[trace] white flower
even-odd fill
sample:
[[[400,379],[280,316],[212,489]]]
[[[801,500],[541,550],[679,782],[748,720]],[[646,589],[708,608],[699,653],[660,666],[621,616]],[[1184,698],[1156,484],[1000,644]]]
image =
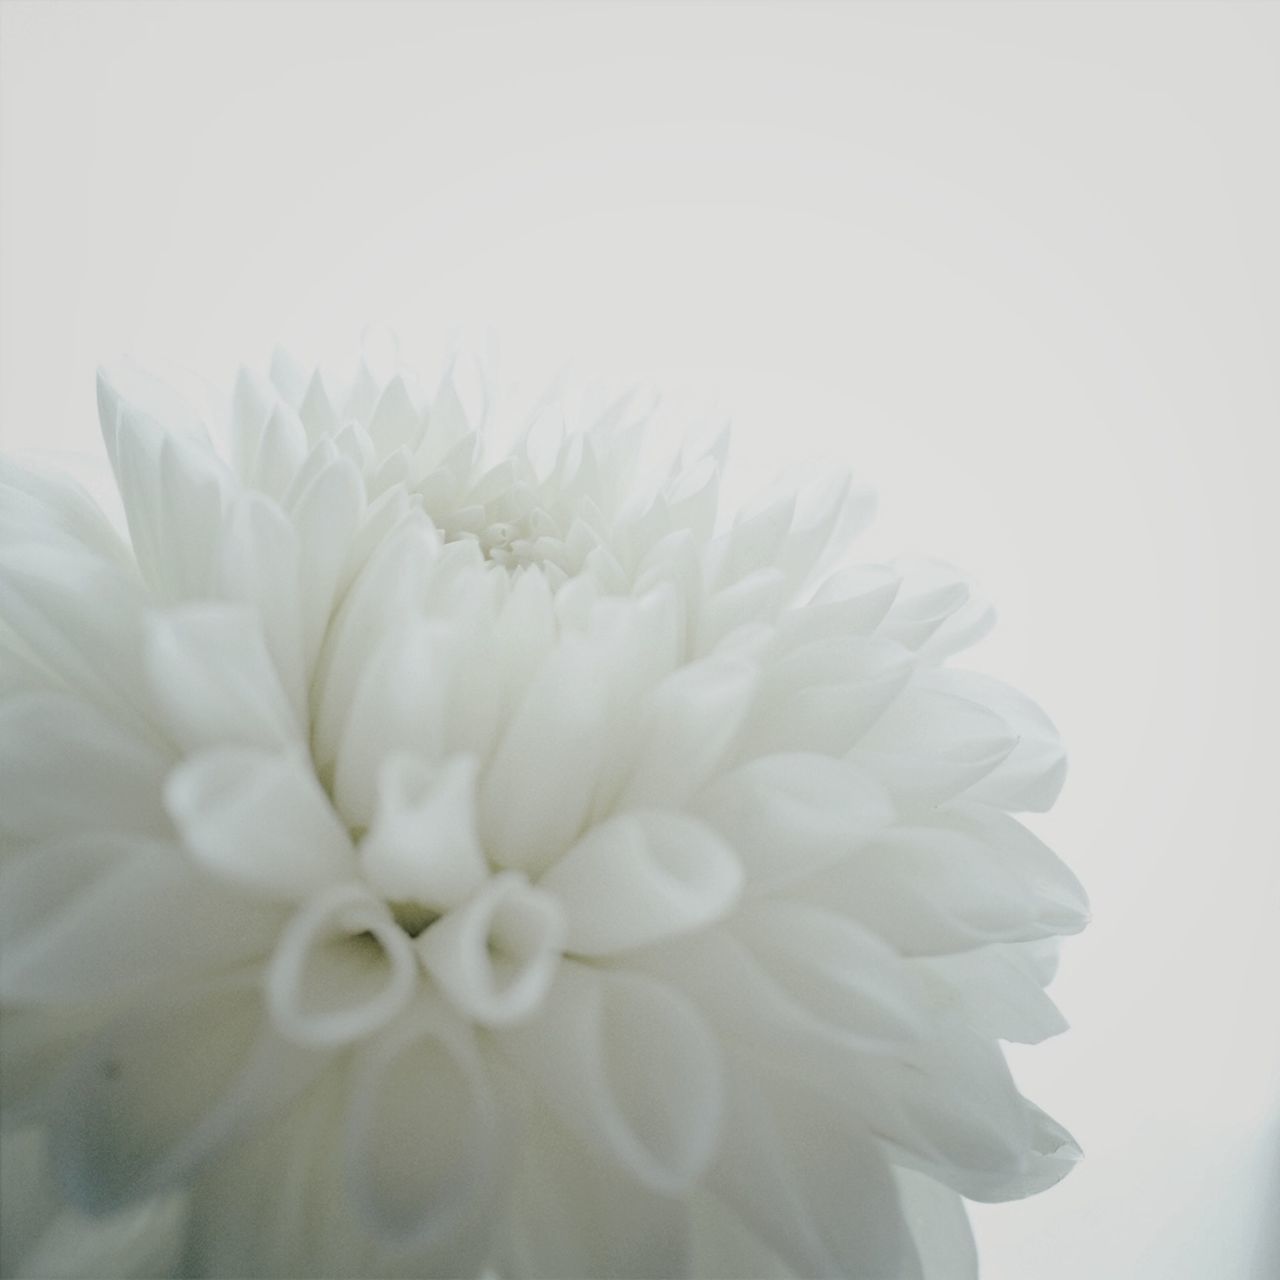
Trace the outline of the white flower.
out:
[[[973,1270],[962,1199],[1024,1196],[1056,1181],[1076,1154],[1068,1135],[1015,1090],[996,1040],[1038,1041],[1064,1025],[1045,995],[1056,936],[1082,927],[1086,906],[1074,877],[1008,811],[1047,808],[1060,786],[1064,762],[1053,727],[1026,698],[992,679],[940,665],[990,621],[961,579],[934,564],[864,565],[812,583],[834,534],[865,519],[869,500],[842,483],[764,504],[718,532],[716,454],[642,478],[635,416],[620,404],[587,432],[489,457],[480,413],[448,376],[429,404],[401,374],[381,384],[363,368],[341,397],[277,360],[270,378],[242,375],[228,421],[225,460],[184,412],[101,383],[102,426],[129,524],[126,543],[78,488],[6,463],[0,494],[0,985],[7,1150],[50,1167],[70,1207],[10,1226],[7,1271],[75,1269],[60,1238],[100,1214],[116,1242],[93,1265],[230,1276],[908,1276]]]

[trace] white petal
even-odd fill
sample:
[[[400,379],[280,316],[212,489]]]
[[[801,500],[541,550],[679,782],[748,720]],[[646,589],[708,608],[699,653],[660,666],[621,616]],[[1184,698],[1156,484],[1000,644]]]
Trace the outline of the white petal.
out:
[[[469,901],[430,925],[414,942],[420,958],[445,994],[465,1015],[487,1026],[505,1026],[527,1020],[537,1012],[556,976],[564,937],[564,921],[559,905],[551,895],[530,887],[521,875],[509,871],[494,877]]]
[[[450,638],[444,628],[417,617],[391,631],[369,657],[355,687],[338,748],[334,779],[334,799],[346,819],[353,827],[367,827],[374,818],[382,769],[394,754],[402,752],[431,761],[438,757],[442,744],[442,718],[453,666]]]
[[[765,904],[743,912],[733,931],[718,929],[677,944],[668,943],[628,958],[637,968],[680,987],[697,1005],[719,1033],[746,1048],[757,1060],[799,1072],[821,1089],[835,1077],[855,1080],[861,1059],[868,1054],[899,1056],[905,1044],[918,1040],[925,1030],[914,987],[899,958],[874,936],[837,917],[816,911],[807,917],[788,917],[782,905]]]
[[[307,432],[309,439],[313,441],[323,436],[335,433],[339,425],[336,411],[324,385],[322,374],[317,369],[307,383],[298,407],[298,414]]]
[[[329,627],[316,670],[316,705],[312,739],[318,765],[324,770],[333,766],[340,752],[341,741],[358,683],[371,657],[392,623],[401,624],[420,615],[426,577],[435,551],[434,534],[419,512],[407,516],[383,538],[348,591]]]
[[[126,403],[103,375],[99,377],[99,401],[103,432],[126,510],[133,547],[145,579],[163,599],[178,600],[196,597],[207,593],[212,548],[225,506],[236,484],[205,439],[166,430],[159,422]]]
[[[954,1007],[979,1035],[1027,1044],[1035,1044],[1068,1028],[1066,1021],[1046,993],[1035,971],[1017,946],[993,945],[969,951],[917,960],[913,963],[927,983],[930,1002],[938,1008]]]
[[[694,809],[723,835],[742,863],[752,887],[774,884],[800,877],[842,858],[892,821],[893,814],[883,787],[858,767],[820,754],[792,753],[762,757],[741,766],[712,783],[696,800]]]
[[[417,964],[408,938],[384,904],[356,881],[327,886],[306,902],[285,928],[266,974],[266,1000],[275,1029],[295,1044],[332,1047],[361,1039],[385,1025],[408,1005],[416,988]]]
[[[669,1193],[683,1192],[701,1176],[719,1137],[722,1099],[719,1055],[715,1042],[694,1010],[671,989],[634,975],[594,970],[566,961],[536,1020],[495,1033],[496,1041],[570,1129],[602,1155],[621,1164],[648,1188]]]
[[[965,834],[938,826],[909,826],[887,830],[843,862],[795,889],[797,896],[848,914],[878,933],[906,955],[932,955],[998,942],[1042,937],[1059,930],[1042,919],[1036,896],[1022,880],[1007,871],[984,843]]]
[[[632,808],[649,804],[675,808],[683,805],[717,770],[733,746],[759,680],[757,665],[741,658],[715,656],[680,668],[659,682],[645,700],[637,751],[631,773],[617,804]]]
[[[1017,744],[993,772],[968,789],[965,797],[1010,810],[1046,811],[1055,803],[1066,775],[1066,754],[1054,724],[1033,701],[1004,683],[979,673],[946,669],[932,674],[922,682],[929,687],[965,698],[990,710],[1004,720]]]
[[[887,565],[858,565],[843,569],[829,577],[814,594],[813,600],[802,608],[790,611],[779,621],[780,634],[797,643],[806,639],[871,634],[888,613],[901,588],[901,576]]]
[[[895,1167],[893,1172],[898,1191],[899,1203],[920,1258],[924,1280],[979,1280],[978,1257],[964,1202],[956,1192],[911,1169]]]
[[[914,649],[920,649],[970,602],[972,593],[969,583],[957,570],[941,562],[919,559],[900,559],[889,566],[901,577],[901,584],[888,613],[878,629],[878,634],[901,642]]]
[[[360,845],[359,856],[366,876],[388,900],[417,904],[440,912],[463,904],[487,877],[487,865],[475,831],[475,792],[478,763],[473,756],[456,755],[439,767],[412,755],[396,754],[385,758],[379,775],[378,798],[372,826]]]
[[[699,608],[693,638],[693,652],[700,654],[709,653],[726,637],[739,628],[758,622],[773,622],[785,599],[788,584],[783,574],[776,569],[762,568],[748,574],[731,585],[705,597]]]
[[[599,745],[606,728],[606,673],[602,654],[571,635],[548,658],[511,721],[481,784],[481,834],[490,857],[500,864],[536,874],[551,864],[575,839],[586,816],[599,763]]]
[[[260,494],[245,494],[229,508],[219,534],[215,557],[214,576],[218,592],[229,600],[243,604],[258,615],[268,649],[281,684],[299,721],[305,716],[307,675],[304,665],[300,587],[300,548],[298,538],[288,519],[276,504]]]
[[[707,926],[729,913],[744,883],[742,870],[730,847],[704,823],[677,813],[644,810],[628,813],[594,827],[540,879],[540,888],[554,894],[566,913],[568,924],[566,946],[569,951],[587,955],[609,955]]]
[[[286,404],[276,402],[263,426],[252,477],[256,488],[277,501],[281,501],[288,492],[308,453],[308,443],[305,429],[297,416]]]
[[[425,424],[423,417],[415,405],[403,378],[397,375],[383,388],[369,421],[368,429],[379,457],[386,457],[402,447],[412,452],[416,449],[421,439]]]
[[[126,833],[164,837],[172,831],[159,799],[168,760],[154,748],[90,706],[62,693],[31,693],[13,697],[0,706],[0,833],[20,841],[34,841],[88,833]]]
[[[45,546],[7,547],[0,552],[0,616],[41,664],[75,691],[110,709],[133,726],[145,728],[148,699],[142,664],[142,615],[147,601],[135,578],[96,557]]]
[[[362,1050],[355,1064],[348,1124],[348,1183],[355,1205],[375,1233],[394,1242],[430,1246],[444,1242],[467,1226],[476,1233],[494,1193],[498,1169],[498,1117],[479,1052],[468,1028],[445,1010],[424,1002]]]
[[[957,1024],[940,1025],[932,1039],[913,1044],[903,1060],[865,1059],[855,1081],[832,1081],[837,1091],[860,1110],[873,1130],[894,1146],[894,1161],[918,1168],[970,1198],[998,1198],[998,1189],[1028,1168],[1032,1128],[1028,1105],[1017,1091],[1000,1048]]]
[[[732,584],[772,563],[784,543],[795,512],[796,498],[794,494],[787,494],[754,513],[741,512],[733,528],[716,540],[712,550],[713,570],[710,584],[717,589]]]
[[[183,1196],[169,1193],[105,1216],[86,1215],[67,1205],[57,1189],[48,1155],[46,1135],[38,1128],[7,1132],[0,1148],[0,1275],[30,1277],[56,1277],[60,1280],[99,1280],[103,1277],[177,1275],[181,1265],[185,1208]]]
[[[114,1024],[81,1054],[59,1085],[60,1104],[52,1129],[52,1151],[63,1187],[76,1205],[91,1212],[104,1212],[183,1181],[215,1149],[306,1085],[315,1064],[311,1056],[278,1041],[264,1027],[259,993],[253,985],[224,985],[203,991],[187,991],[180,1002],[147,1005]]]
[[[687,1206],[682,1198],[656,1193],[638,1184],[626,1169],[604,1158],[572,1134],[543,1106],[525,1104],[526,1120],[520,1134],[514,1183],[502,1226],[505,1239],[495,1262],[500,1274],[527,1277],[608,1277],[618,1280],[690,1277],[692,1273]]]
[[[840,637],[809,642],[784,653],[766,666],[760,693],[743,734],[742,753],[747,756],[782,751],[812,751],[841,756],[851,749],[909,682],[913,668],[912,654],[899,643],[874,638]]]
[[[899,804],[929,809],[965,791],[994,771],[1015,749],[1016,739],[1002,718],[971,700],[913,684],[893,702],[858,743],[848,757],[873,773],[887,785]]]
[[[187,752],[222,744],[279,747],[301,740],[302,731],[297,715],[282,686],[264,638],[259,615],[241,606],[200,603],[154,614],[148,619],[146,662],[155,704],[162,712],[167,733]]]
[[[708,1179],[710,1187],[745,1220],[798,1275],[891,1277],[895,1280],[915,1280],[921,1274],[910,1234],[901,1213],[895,1182],[879,1144],[860,1120],[828,1099],[788,1081],[784,1086],[735,1067],[728,1074],[731,1092],[723,1144]]]
[[[0,867],[0,995],[10,1001],[73,1004],[185,982],[267,954],[281,921],[278,909],[231,894],[200,876],[174,847],[95,836],[34,849]]]
[[[912,1003],[908,974],[898,956],[875,935],[833,911],[777,900],[762,900],[748,904],[731,925],[734,936],[746,943],[753,958],[794,1003],[835,1034],[873,1050],[916,1039],[925,1029],[924,1020]]]
[[[1078,933],[1089,920],[1089,905],[1086,893],[1077,878],[1059,857],[1022,824],[1010,816],[982,805],[955,805],[936,816],[939,824],[985,846],[992,860],[1006,873],[1017,879],[1036,903],[1039,918],[1046,928],[1059,933]]]
[[[13,1127],[30,1122],[43,1126],[58,1107],[56,1088],[65,1065],[86,1041],[99,1034],[114,1010],[111,1004],[104,1002],[66,1008],[10,1005],[4,1009],[3,1032],[0,1036],[0,1114],[3,1118],[2,1136]]]
[[[306,763],[293,754],[278,754],[251,748],[214,749],[189,758],[171,773],[164,787],[164,803],[191,854],[212,873],[233,882],[280,898],[297,898],[352,873],[355,861],[349,838]]]
[[[981,1173],[970,1174],[957,1188],[968,1198],[986,1202],[1001,1202],[1035,1195],[1055,1185],[1072,1170],[1082,1155],[1081,1149],[1068,1131],[1048,1114],[1024,1099],[1030,1122],[1031,1140],[1020,1169],[1012,1173],[986,1176]]]
[[[365,490],[358,470],[349,460],[336,457],[324,465],[293,498],[289,510],[297,531],[304,657],[309,672],[314,665],[335,600],[335,594],[344,575],[355,534],[365,510]]]
[[[5,541],[64,539],[70,550],[87,550],[127,571],[137,570],[134,558],[91,495],[71,478],[57,473],[47,473],[0,457],[0,527],[12,528]]]

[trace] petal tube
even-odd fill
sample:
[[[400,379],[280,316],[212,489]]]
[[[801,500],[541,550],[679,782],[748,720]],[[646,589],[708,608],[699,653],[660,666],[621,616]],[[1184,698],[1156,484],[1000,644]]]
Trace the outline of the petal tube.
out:
[[[328,886],[307,902],[284,929],[265,976],[266,1001],[275,1027],[289,1040],[303,1045],[334,1046],[359,1040],[385,1025],[409,1004],[417,985],[417,967],[408,937],[395,922],[388,908],[362,885],[354,882]]]
[[[409,902],[441,912],[461,905],[480,887],[489,872],[475,829],[475,793],[478,764],[474,756],[458,755],[438,766],[407,752],[386,756],[379,775],[378,797],[372,826],[360,845],[359,856],[366,875],[389,900]]]
[[[506,872],[491,878],[474,897],[427,928],[414,942],[421,961],[454,1005],[468,1016],[485,1025],[504,1026],[527,1020],[537,1011],[556,975],[564,936],[564,919],[559,905],[553,896],[530,886],[520,873]]]
[[[165,805],[189,852],[214,875],[275,897],[296,899],[353,871],[354,857],[349,838],[308,767],[298,756],[248,748],[221,748],[192,756],[171,772],[164,788]]]
[[[555,895],[567,915],[566,949],[584,955],[610,955],[704,927],[726,915],[736,901],[743,883],[743,872],[732,850],[709,825],[681,814],[650,809],[627,813],[594,827],[540,879],[539,887]]]
[[[569,1129],[605,1158],[620,1164],[648,1188],[670,1194],[683,1193],[700,1177],[712,1155],[721,1129],[721,1072],[719,1051],[703,1021],[683,998],[667,987],[636,975],[594,970],[570,960],[563,965],[536,1020],[495,1033],[495,1042],[539,1091]]]

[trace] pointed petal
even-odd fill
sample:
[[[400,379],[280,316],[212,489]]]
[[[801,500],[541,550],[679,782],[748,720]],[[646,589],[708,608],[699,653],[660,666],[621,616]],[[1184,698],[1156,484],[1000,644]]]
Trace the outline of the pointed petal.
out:
[[[914,966],[927,984],[928,998],[938,1008],[954,1007],[979,1035],[1032,1045],[1065,1030],[1068,1024],[1045,991],[1036,972],[1017,947],[997,945],[914,961]]]
[[[757,687],[758,666],[744,658],[715,656],[680,668],[659,682],[645,700],[634,764],[619,801],[619,808],[652,805],[675,808],[682,806],[715,774],[733,747]]]
[[[933,808],[969,789],[996,770],[1015,748],[1017,740],[1001,717],[970,699],[942,692],[918,683],[907,688],[875,722],[848,756],[884,782],[899,805],[924,809]]]
[[[382,390],[368,424],[369,433],[379,457],[384,458],[399,449],[415,450],[420,442],[425,425],[424,419],[415,405],[403,377],[397,375]]]
[[[154,701],[162,716],[167,733],[187,752],[217,745],[282,747],[301,740],[302,726],[280,682],[267,646],[258,614],[240,606],[201,603],[153,614],[147,623],[146,660]]]
[[[204,439],[170,430],[123,400],[109,382],[100,376],[100,401],[103,430],[127,516],[133,547],[145,579],[162,598],[172,600],[195,598],[207,592],[211,551],[224,506],[235,489],[234,479]]]
[[[713,782],[695,801],[694,809],[721,833],[740,859],[752,889],[801,877],[842,858],[887,825],[894,817],[883,787],[867,773],[848,763],[818,754],[796,753],[771,755],[748,762]]]
[[[939,827],[903,826],[885,831],[838,866],[832,867],[794,891],[806,901],[826,905],[864,923],[905,955],[935,955],[996,942],[1042,937],[1057,930],[1043,921],[1035,895],[1022,880],[1005,869],[984,844],[960,832]]]
[[[219,532],[215,553],[214,578],[219,594],[252,610],[257,615],[276,675],[299,723],[305,720],[307,677],[304,661],[300,589],[301,549],[296,531],[276,503],[260,494],[245,494],[230,507]]]
[[[949,669],[937,672],[923,680],[922,685],[962,697],[995,713],[1004,721],[1016,742],[1012,750],[990,774],[968,790],[966,798],[1014,811],[1047,811],[1056,801],[1066,775],[1066,753],[1054,724],[1034,702],[1005,683],[979,673]]]
[[[299,492],[289,508],[297,533],[299,551],[298,570],[301,587],[301,609],[304,656],[308,672],[314,665],[345,569],[351,546],[365,509],[365,490],[358,469],[347,459],[336,458],[324,466]]]

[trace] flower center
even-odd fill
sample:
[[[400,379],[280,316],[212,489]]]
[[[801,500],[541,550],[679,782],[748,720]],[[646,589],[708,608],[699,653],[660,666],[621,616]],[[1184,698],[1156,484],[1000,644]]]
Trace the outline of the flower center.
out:
[[[420,903],[407,900],[387,902],[396,922],[410,938],[416,938],[440,918],[440,913]]]

